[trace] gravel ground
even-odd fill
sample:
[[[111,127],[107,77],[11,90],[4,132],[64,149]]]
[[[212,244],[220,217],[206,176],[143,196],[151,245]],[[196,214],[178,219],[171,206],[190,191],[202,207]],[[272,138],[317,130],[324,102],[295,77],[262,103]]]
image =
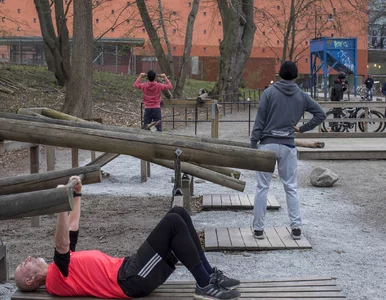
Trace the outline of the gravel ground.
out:
[[[226,253],[212,252],[208,253],[209,260],[230,275],[242,279],[267,279],[306,276],[329,276],[337,278],[337,283],[348,299],[385,299],[386,283],[383,279],[386,262],[386,240],[385,225],[386,197],[384,193],[386,161],[299,161],[298,166],[299,189],[304,226],[303,233],[314,248],[309,251],[290,250],[284,251],[245,252]],[[139,183],[139,160],[126,156],[121,156],[103,168],[112,175],[101,183],[84,187],[84,193],[90,195],[133,196],[170,196],[173,185],[170,180],[173,175],[173,171],[152,165],[152,176],[147,183]],[[194,222],[197,228],[228,226],[250,226],[252,221],[252,211],[205,211],[193,216]],[[268,212],[266,218],[266,227],[289,225],[283,188],[279,179],[274,179],[271,186],[271,193],[276,196],[283,208],[278,211]],[[314,188],[309,182],[309,175],[315,166],[328,167],[339,175],[339,180],[333,188]],[[247,141],[247,123],[220,123],[220,138]],[[195,195],[207,193],[232,193],[234,191],[206,182],[195,185]],[[242,170],[242,180],[247,181],[245,193],[253,193],[255,188],[255,172]],[[14,288],[12,283],[0,285],[0,300],[9,298]],[[172,280],[192,279],[191,275],[181,266],[172,276]],[[198,133],[203,135],[208,132],[208,123],[198,126]],[[242,112],[231,115],[232,119],[246,119],[246,113]],[[178,131],[184,134],[193,134],[193,127]],[[87,158],[85,152],[82,156],[85,163]]]

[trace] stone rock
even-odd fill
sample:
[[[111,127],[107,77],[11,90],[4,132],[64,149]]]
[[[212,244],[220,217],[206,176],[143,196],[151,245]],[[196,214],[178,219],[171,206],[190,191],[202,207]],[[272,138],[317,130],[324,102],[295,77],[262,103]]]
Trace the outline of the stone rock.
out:
[[[321,167],[317,167],[312,170],[312,171],[310,175],[310,181],[313,186],[320,187],[330,187],[334,185],[338,180],[338,175],[329,169]]]

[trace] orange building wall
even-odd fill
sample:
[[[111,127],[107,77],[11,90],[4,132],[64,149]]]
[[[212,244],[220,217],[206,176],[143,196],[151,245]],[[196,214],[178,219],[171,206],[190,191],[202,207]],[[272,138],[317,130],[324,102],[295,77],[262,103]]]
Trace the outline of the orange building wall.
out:
[[[109,38],[146,38],[146,44],[144,48],[135,49],[137,55],[151,55],[151,47],[145,30],[135,5],[127,7],[128,1],[118,0],[107,0],[98,2],[104,3],[94,8],[94,36],[98,37],[102,34]],[[195,22],[192,51],[191,56],[208,57],[214,57],[219,56],[219,42],[222,38],[222,26],[220,16],[213,3],[202,2]],[[258,58],[260,63],[265,59],[266,63],[274,64],[274,69],[278,72],[279,64],[276,60],[277,56],[281,57],[282,49],[282,43],[277,36],[278,29],[272,28],[270,24],[266,24],[263,17],[264,11],[275,9],[277,4],[285,1],[265,0],[256,0],[254,5],[262,10],[255,13],[257,27],[251,59]],[[7,18],[0,20],[1,24],[13,36],[41,36],[38,17],[32,0],[4,0],[4,3],[0,3],[0,11]],[[345,25],[336,30],[332,28],[332,23],[328,24],[323,33],[324,36],[345,37],[358,37],[358,75],[365,75],[367,71],[367,43],[366,20],[355,15],[342,15],[340,22]],[[189,1],[173,0],[163,0],[165,20],[168,19],[167,28],[174,56],[181,56],[183,52],[185,29],[187,17],[190,11]],[[298,61],[299,73],[304,74],[309,74],[309,51],[305,50],[300,56]],[[147,0],[147,4],[151,14],[157,7],[158,0]],[[320,19],[324,20],[325,16],[321,13],[332,11],[328,6],[332,2],[325,0],[325,6],[320,11]],[[283,13],[289,7],[280,7],[277,11],[277,18],[284,24]],[[72,12],[71,7],[68,16],[68,26],[71,35],[72,30],[71,26]],[[299,49],[307,48],[309,39],[299,42]],[[311,39],[315,24],[310,23],[308,35]],[[275,70],[269,77],[273,78]],[[9,19],[18,20],[14,23]],[[115,25],[114,30],[108,30]],[[342,1],[334,1],[338,4]]]

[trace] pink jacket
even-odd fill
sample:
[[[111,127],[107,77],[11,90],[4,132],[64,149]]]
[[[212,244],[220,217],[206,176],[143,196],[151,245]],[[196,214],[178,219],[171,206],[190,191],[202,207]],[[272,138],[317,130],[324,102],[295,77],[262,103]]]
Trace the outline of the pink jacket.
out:
[[[160,108],[161,96],[161,92],[164,90],[170,90],[172,89],[172,85],[168,79],[167,78],[165,79],[166,83],[166,84],[159,83],[155,81],[151,82],[148,82],[140,83],[141,79],[142,78],[138,77],[134,84],[134,88],[140,89],[143,91],[143,95],[144,107],[147,108]]]

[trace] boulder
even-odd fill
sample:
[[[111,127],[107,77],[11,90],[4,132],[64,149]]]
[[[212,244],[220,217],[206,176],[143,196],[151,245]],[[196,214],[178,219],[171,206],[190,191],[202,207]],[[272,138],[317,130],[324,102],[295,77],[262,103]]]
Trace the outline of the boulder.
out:
[[[338,175],[329,169],[321,167],[317,167],[312,170],[312,171],[310,175],[310,181],[313,186],[320,187],[330,187],[334,185],[338,180]]]

